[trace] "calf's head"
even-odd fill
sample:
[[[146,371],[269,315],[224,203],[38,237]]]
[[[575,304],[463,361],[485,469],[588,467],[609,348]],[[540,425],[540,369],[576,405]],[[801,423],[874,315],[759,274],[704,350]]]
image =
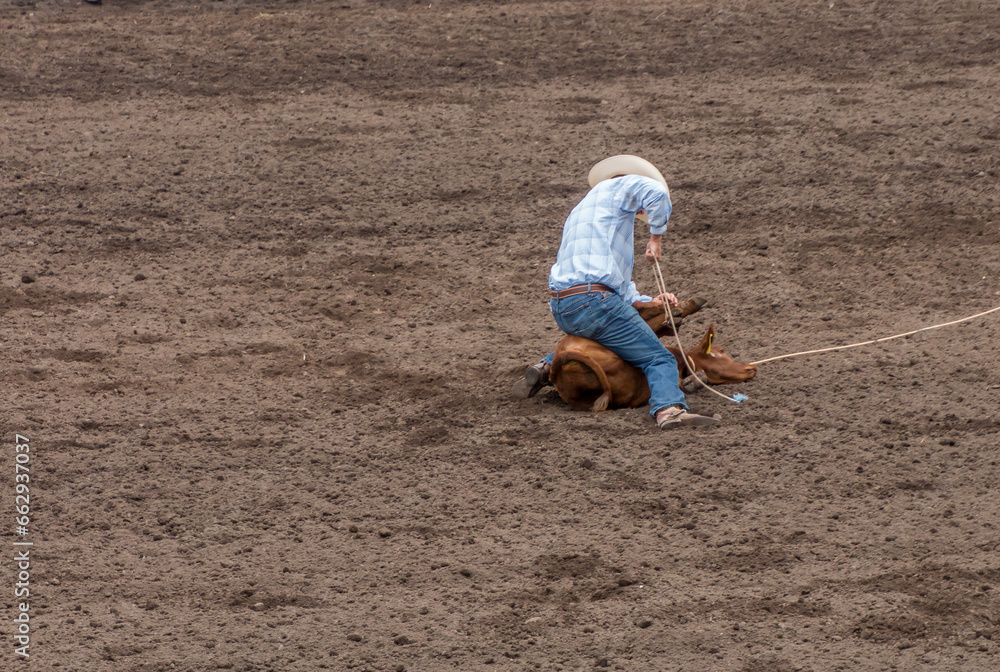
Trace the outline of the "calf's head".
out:
[[[705,371],[710,384],[722,384],[746,382],[755,377],[757,371],[756,366],[737,362],[728,355],[722,347],[713,344],[714,335],[714,325],[710,325],[698,346],[694,349],[686,351],[686,355],[692,362],[696,371]]]

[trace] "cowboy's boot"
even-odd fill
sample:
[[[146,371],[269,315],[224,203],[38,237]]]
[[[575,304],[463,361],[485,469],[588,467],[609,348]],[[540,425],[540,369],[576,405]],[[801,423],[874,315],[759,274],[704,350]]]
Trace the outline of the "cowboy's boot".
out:
[[[519,399],[527,399],[535,396],[540,389],[550,383],[549,379],[550,365],[544,362],[540,362],[527,369],[522,379],[516,382],[512,391],[514,398]]]

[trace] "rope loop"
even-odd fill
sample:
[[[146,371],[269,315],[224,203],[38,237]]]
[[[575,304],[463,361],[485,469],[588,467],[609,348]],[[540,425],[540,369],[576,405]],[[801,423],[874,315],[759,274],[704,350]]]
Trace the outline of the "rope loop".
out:
[[[715,390],[697,376],[694,365],[687,355],[679,338],[678,330],[673,318],[668,302],[664,299],[663,303],[665,312],[669,319],[674,335],[675,339],[683,361],[688,370],[696,381],[703,387],[713,393],[727,400],[739,403],[747,399],[745,395],[740,394],[730,397]],[[666,286],[658,260],[654,258],[654,274],[658,290],[661,296],[667,294]]]

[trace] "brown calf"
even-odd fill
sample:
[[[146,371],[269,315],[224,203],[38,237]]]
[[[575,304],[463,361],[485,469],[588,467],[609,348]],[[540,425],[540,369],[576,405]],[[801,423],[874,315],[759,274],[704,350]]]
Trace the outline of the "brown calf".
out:
[[[650,395],[647,379],[641,370],[625,361],[597,342],[581,337],[566,335],[557,346],[549,377],[562,399],[579,410],[605,411],[611,408],[638,407],[648,402]],[[681,379],[703,370],[709,383],[716,384],[746,382],[756,376],[756,366],[738,363],[726,354],[723,348],[713,345],[714,325],[710,325],[698,346],[685,352],[695,369],[691,372],[675,346],[665,346],[676,358]],[[662,305],[647,303],[632,304],[658,336],[674,334]],[[675,321],[700,309],[706,301],[695,298],[684,303],[679,311],[675,310]]]

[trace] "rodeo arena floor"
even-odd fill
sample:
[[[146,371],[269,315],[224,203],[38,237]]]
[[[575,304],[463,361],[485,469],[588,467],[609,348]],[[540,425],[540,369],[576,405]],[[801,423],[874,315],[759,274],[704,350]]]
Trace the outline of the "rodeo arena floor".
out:
[[[364,1],[2,0],[0,7],[0,382],[0,612],[3,670],[111,672],[301,671],[994,672],[1000,668],[1000,318],[1000,156],[1000,11],[988,0]],[[708,300],[679,330],[689,349],[714,324],[714,342],[740,363],[762,362],[748,383],[691,394],[691,408],[722,419],[716,426],[659,431],[644,406],[597,413],[572,409],[551,386],[526,401],[511,397],[511,386],[563,336],[549,312],[547,280],[567,214],[587,192],[590,166],[614,154],[640,155],[663,171],[674,203],[661,264],[669,292]],[[655,294],[656,278],[641,254],[649,230],[637,220],[635,280],[642,293]]]

